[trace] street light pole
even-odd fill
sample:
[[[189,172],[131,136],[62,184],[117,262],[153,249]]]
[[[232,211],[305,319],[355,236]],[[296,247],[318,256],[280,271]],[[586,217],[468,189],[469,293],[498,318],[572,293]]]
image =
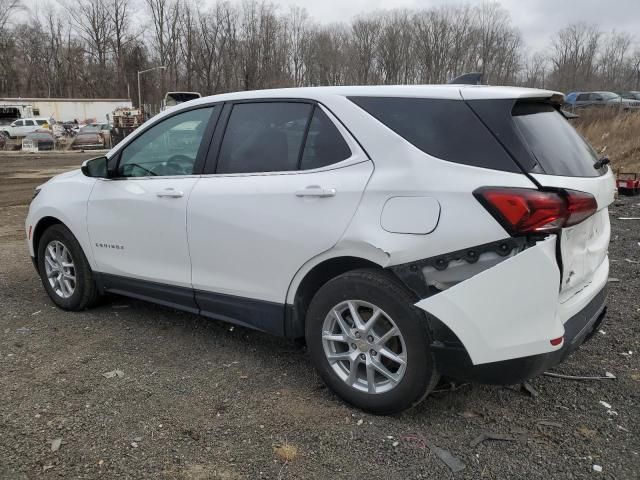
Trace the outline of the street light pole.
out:
[[[144,73],[159,69],[165,69],[168,67],[164,66],[158,66],[152,68],[140,71],[137,72],[138,90],[138,107],[141,108],[142,106],[141,86],[140,79],[140,75]]]

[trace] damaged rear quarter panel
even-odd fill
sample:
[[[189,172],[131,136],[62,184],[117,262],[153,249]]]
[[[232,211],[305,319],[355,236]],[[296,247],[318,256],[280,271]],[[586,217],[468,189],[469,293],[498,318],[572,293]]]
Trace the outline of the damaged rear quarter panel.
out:
[[[550,340],[564,335],[564,327],[557,314],[560,273],[555,257],[556,237],[552,236],[518,254],[446,290],[418,302],[416,306],[436,317],[450,328],[465,346],[473,363],[480,364],[545,353],[562,348],[551,346]]]

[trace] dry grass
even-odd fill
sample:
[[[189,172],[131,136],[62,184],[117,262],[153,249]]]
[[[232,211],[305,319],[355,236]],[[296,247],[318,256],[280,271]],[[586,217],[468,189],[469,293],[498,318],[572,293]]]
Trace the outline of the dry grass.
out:
[[[640,172],[640,112],[634,112],[630,113],[624,112],[619,113],[615,110],[603,109],[591,109],[578,112],[580,117],[571,121],[578,130],[593,146],[600,154],[610,157],[614,171],[633,172]]]

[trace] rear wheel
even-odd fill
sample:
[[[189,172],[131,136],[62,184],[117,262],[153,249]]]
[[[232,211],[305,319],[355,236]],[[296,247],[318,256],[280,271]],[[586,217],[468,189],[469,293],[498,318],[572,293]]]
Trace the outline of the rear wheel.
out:
[[[50,227],[44,232],[39,242],[37,257],[38,268],[43,285],[49,296],[55,304],[64,309],[76,311],[85,309],[94,304],[98,297],[97,289],[87,260],[79,244],[71,232],[64,225],[58,224]]]
[[[417,404],[433,389],[438,379],[430,349],[430,341],[425,318],[412,304],[416,302],[405,287],[389,274],[375,270],[356,270],[342,275],[325,284],[314,297],[309,308],[306,323],[306,339],[311,358],[324,381],[342,398],[357,407],[378,414],[389,414],[399,412]]]

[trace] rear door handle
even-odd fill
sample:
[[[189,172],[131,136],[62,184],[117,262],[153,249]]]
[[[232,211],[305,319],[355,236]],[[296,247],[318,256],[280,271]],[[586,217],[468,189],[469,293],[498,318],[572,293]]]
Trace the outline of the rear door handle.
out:
[[[301,190],[296,191],[295,194],[298,197],[317,197],[321,198],[332,197],[336,195],[336,188],[323,188],[319,186],[313,185],[314,186],[309,186]]]
[[[184,196],[184,192],[177,190],[173,188],[167,188],[157,193],[156,192],[157,197],[164,198],[180,198]]]

